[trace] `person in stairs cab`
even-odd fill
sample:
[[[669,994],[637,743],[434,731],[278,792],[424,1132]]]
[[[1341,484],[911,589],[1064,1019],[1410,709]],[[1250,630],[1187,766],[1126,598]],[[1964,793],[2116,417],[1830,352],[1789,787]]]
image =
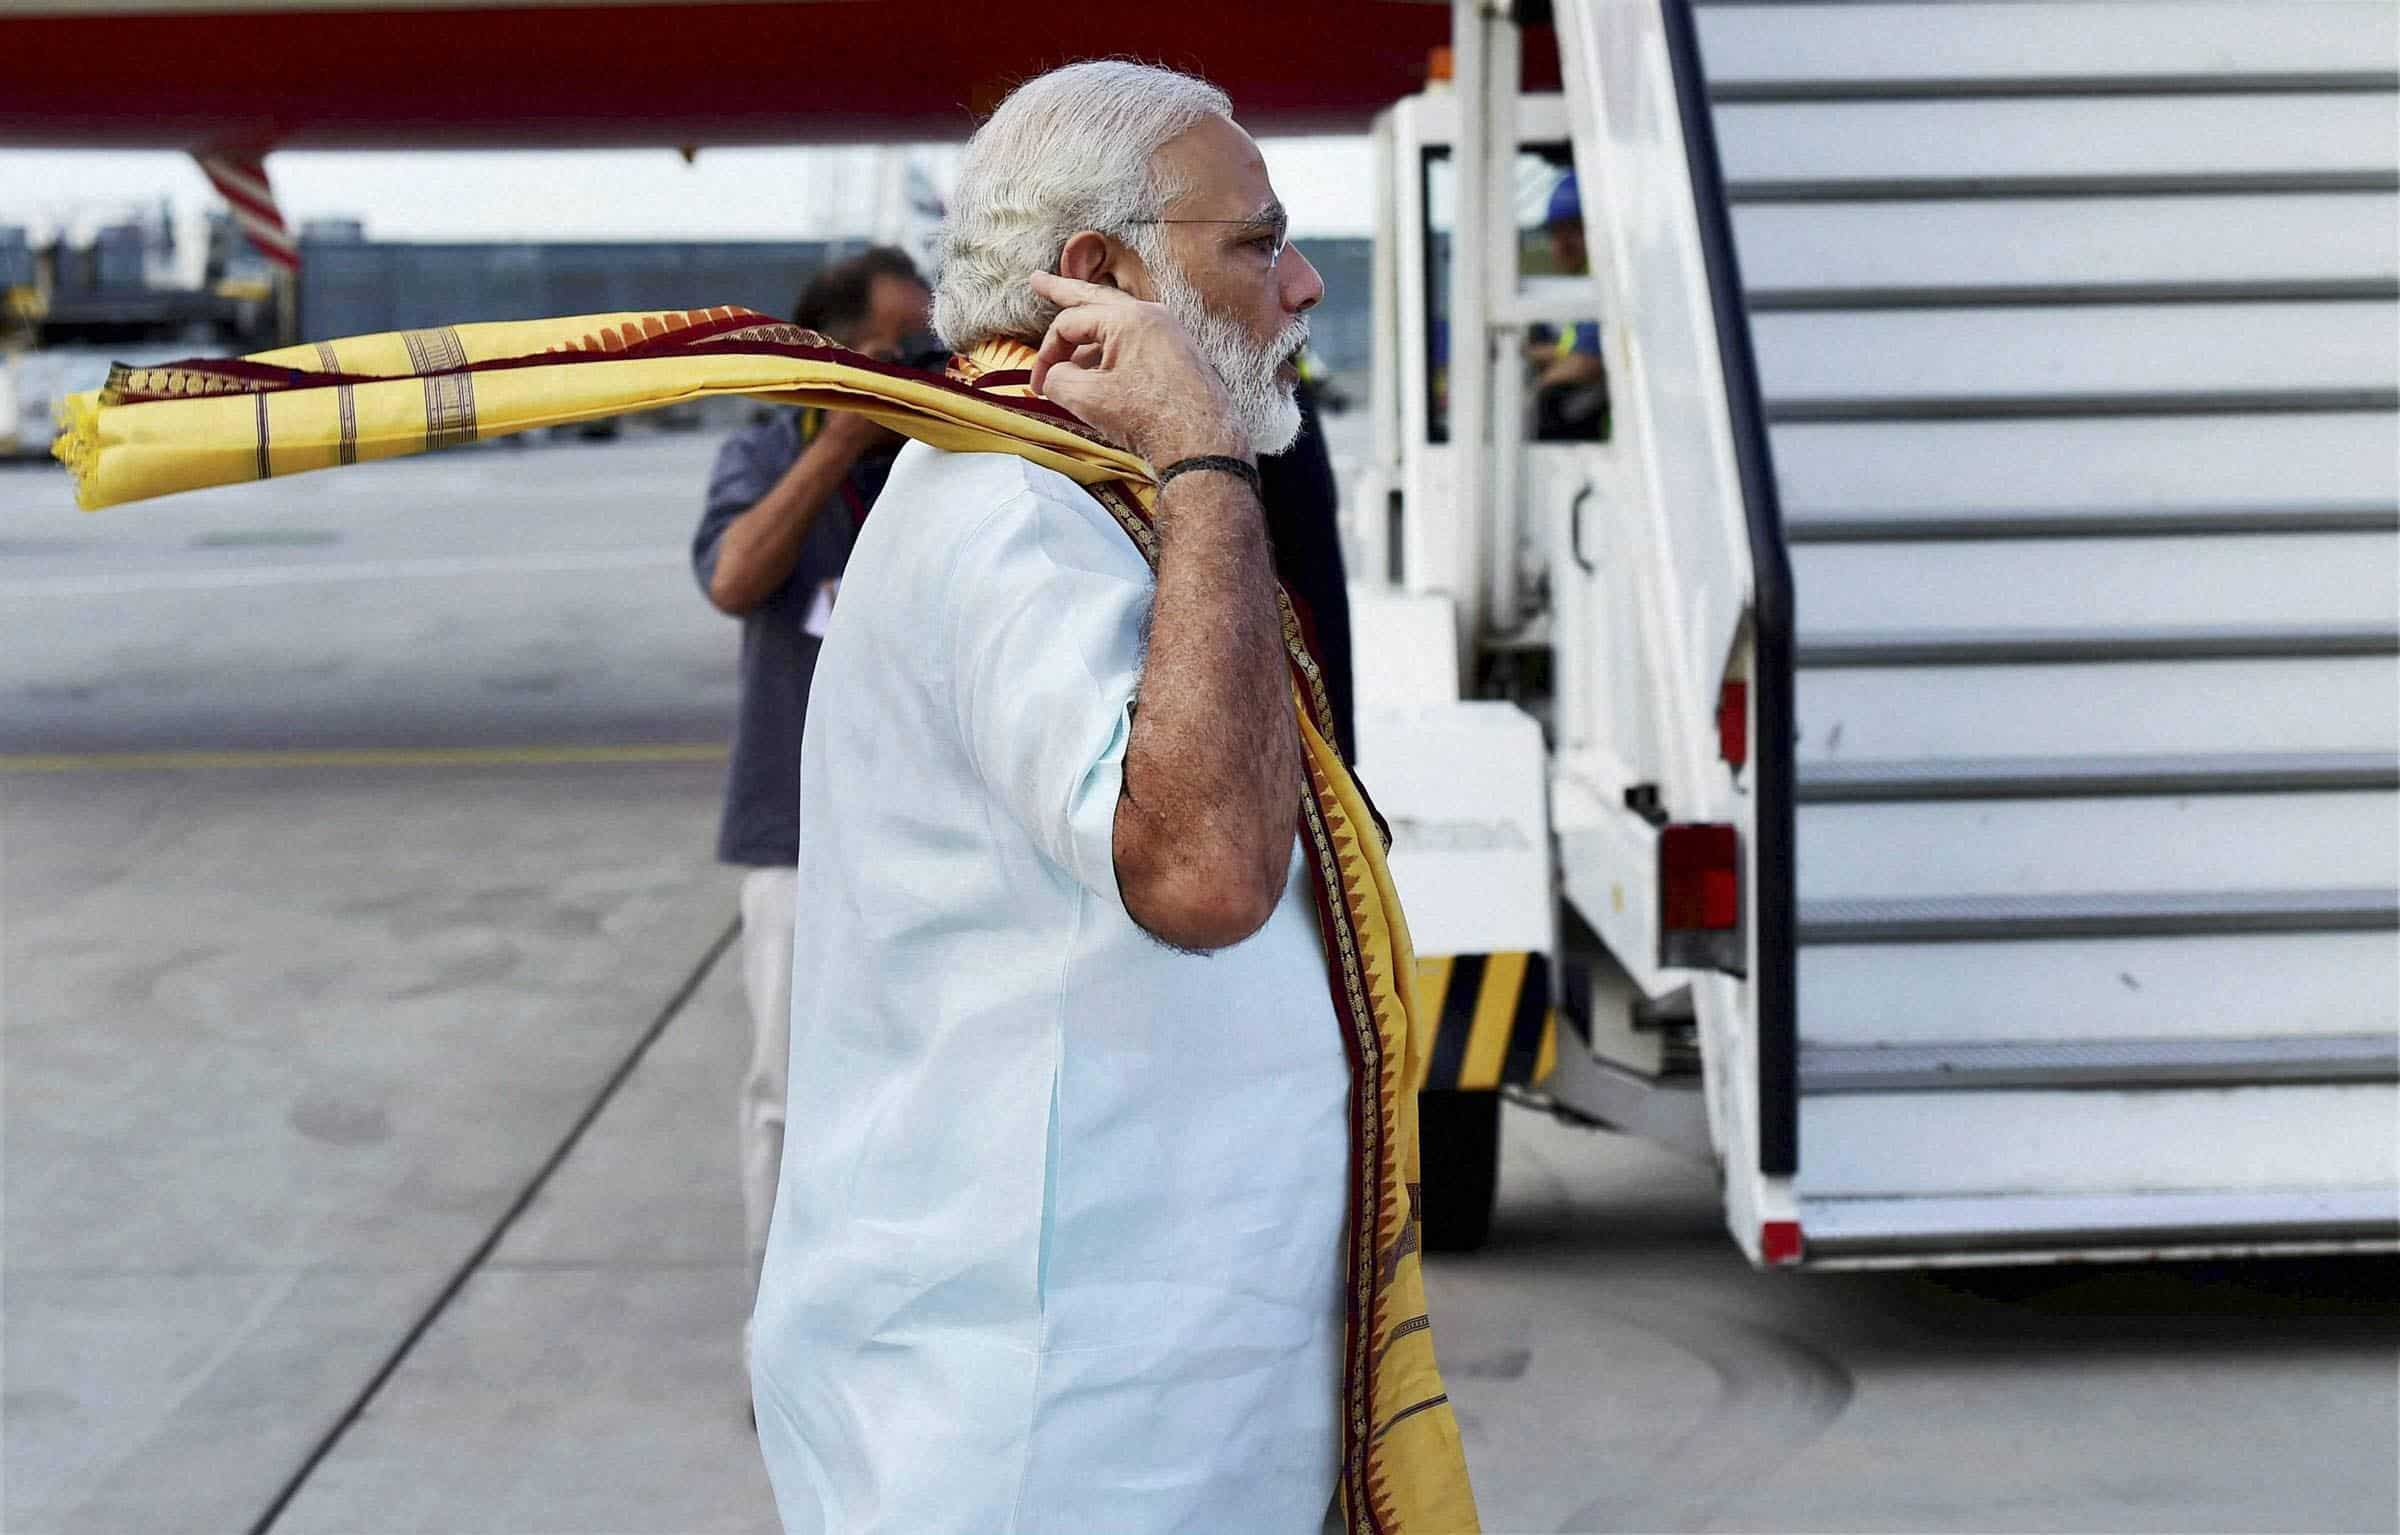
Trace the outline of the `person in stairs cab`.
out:
[[[1561,327],[1538,324],[1528,329],[1527,353],[1533,371],[1534,435],[1540,441],[1600,441],[1608,436],[1610,402],[1598,321],[1586,319]],[[1577,178],[1570,170],[1554,186],[1546,211],[1545,228],[1555,268],[1559,275],[1582,276],[1590,270]]]

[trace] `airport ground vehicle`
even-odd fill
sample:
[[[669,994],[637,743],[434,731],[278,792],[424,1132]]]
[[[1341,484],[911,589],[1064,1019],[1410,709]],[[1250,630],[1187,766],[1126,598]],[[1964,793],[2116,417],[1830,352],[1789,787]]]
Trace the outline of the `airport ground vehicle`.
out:
[[[2400,1246],[2400,481],[2400,197],[2394,11],[2340,0],[1960,0],[1817,4],[1602,0],[1454,5],[1454,78],[1382,116],[1377,451],[1352,504],[1363,772],[1398,830],[1394,864],[1445,1020],[1435,1089],[1496,1085],[1716,1162],[1731,1234],[1758,1264],[1903,1265]],[[1607,442],[1527,442],[1522,345],[1530,327],[1592,320],[1605,336],[1615,429]],[[1488,1209],[1496,1115],[1453,1092],[1426,1099],[1431,1239],[1471,1247]],[[1577,173],[1592,274],[1542,275],[1525,258],[1550,182]],[[1556,26],[1563,92],[1519,90],[1520,22]]]

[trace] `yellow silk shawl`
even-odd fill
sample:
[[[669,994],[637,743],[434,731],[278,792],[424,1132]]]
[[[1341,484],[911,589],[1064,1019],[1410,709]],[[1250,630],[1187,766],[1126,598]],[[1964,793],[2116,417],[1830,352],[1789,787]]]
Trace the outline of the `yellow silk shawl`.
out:
[[[1068,475],[1100,500],[1153,566],[1160,552],[1152,468],[1029,391],[1029,348],[991,343],[937,375],[879,363],[837,347],[818,334],[743,309],[723,308],[446,327],[301,345],[241,358],[115,369],[104,389],[68,398],[54,454],[73,470],[78,502],[88,510],[182,491],[396,456],[732,393],[817,409],[853,410],[942,450],[1013,453]],[[1288,599],[1280,600],[1308,781],[1298,798],[1336,1007],[1352,1067],[1339,1502],[1350,1535],[1458,1535],[1478,1528],[1457,1425],[1436,1366],[1422,1280],[1416,1098],[1435,1023],[1416,1003],[1414,953],[1385,859],[1386,831],[1335,749],[1324,688]]]

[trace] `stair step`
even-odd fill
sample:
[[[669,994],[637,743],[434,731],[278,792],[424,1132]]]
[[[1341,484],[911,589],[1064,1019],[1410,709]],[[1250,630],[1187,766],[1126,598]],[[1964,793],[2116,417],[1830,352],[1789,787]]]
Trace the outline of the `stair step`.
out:
[[[1797,940],[1802,944],[1879,944],[2283,932],[2327,932],[2400,929],[2400,892],[2387,887],[2322,890],[2234,891],[2183,894],[2127,893],[1879,899],[1839,898],[1801,901]]]
[[[1838,203],[2093,198],[2146,198],[2400,192],[2400,173],[2379,168],[2298,172],[2198,172],[2155,174],[2088,174],[1934,177],[1809,177],[1728,179],[1726,200],[1737,207]]]
[[[1965,761],[1810,762],[1798,769],[1797,800],[1803,804],[2105,797],[2400,789],[2400,759],[2387,754],[2327,752],[2073,758],[2018,758]]]
[[[1809,945],[1798,952],[1798,1033],[1804,1041],[1832,1045],[1936,1045],[1957,1040],[2067,1041],[2092,1039],[2299,1038],[2366,1033],[2400,1036],[2400,945],[2389,930],[2063,938],[1989,942]]]
[[[2395,199],[2387,194],[2146,198],[1766,205],[1734,212],[1738,257],[1749,293],[2072,288],[2130,284],[2211,286],[2388,284],[2400,271]],[[2366,287],[2343,295],[2376,297],[2379,290]]]
[[[1764,416],[1769,423],[1863,423],[2029,419],[2136,418],[2250,416],[2389,411],[2400,409],[2400,390],[2375,387],[2058,394],[1867,395],[1768,399]]]
[[[1951,88],[2033,80],[2069,82],[2086,91],[2194,80],[2223,91],[2261,80],[2386,76],[2400,39],[2389,0],[2299,0],[2228,5],[2218,0],[2112,0],[2106,4],[2026,3],[2022,0],[1943,0],[1937,4],[1713,3],[1701,0],[1696,17],[1706,73],[1714,89],[1768,90],[1783,82],[1864,90],[1938,78]]]
[[[1802,645],[1826,632],[1861,641],[1880,636],[2046,633],[2150,634],[2400,629],[2400,538],[2385,532],[2190,535],[2167,548],[2155,538],[2083,539],[2066,546],[2035,539],[1954,541],[1926,545],[1859,541],[1799,545],[1791,554]]]
[[[1832,410],[1869,415],[2238,413],[2400,407],[2400,312],[2386,299],[2349,302],[2090,305],[2044,310],[1985,306],[1759,314],[1751,322],[1761,381],[1771,419],[1806,419]]]
[[[2323,93],[1914,99],[1725,105],[1712,113],[1725,176],[1738,202],[1745,188],[1781,197],[1791,188],[1841,189],[1936,188],[1934,195],[2064,187],[2084,196],[2093,188],[2228,190],[2234,185],[2296,190],[2400,184],[2400,153],[2395,153],[2389,91]]]
[[[2027,1194],[1904,1198],[1804,1198],[1800,1215],[1810,1258],[1928,1253],[1960,1255],[1967,1262],[1989,1262],[1995,1252],[2126,1250],[2129,1257],[2153,1257],[2223,1245],[2290,1251],[2315,1244],[2389,1247],[2400,1235],[2400,1197],[2387,1187],[2086,1195]]]
[[[1931,1089],[1799,1096],[1801,1158],[1797,1181],[1801,1198],[1901,1198],[2003,1196],[2035,1191],[2064,1196],[2137,1196],[2145,1192],[2299,1191],[2386,1187],[2387,1209],[2400,1204],[2400,1086],[2382,1080],[2238,1086],[2162,1085],[2124,1093],[2075,1087],[2001,1088],[1970,1092]]]
[[[2400,1037],[2372,1034],[2333,1037],[2205,1038],[2115,1040],[1970,1042],[1923,1045],[1801,1045],[1801,1091],[1816,1094],[2047,1088],[2143,1088],[2400,1081]]]
[[[1829,633],[1801,639],[1795,650],[1799,667],[1849,669],[2254,659],[2317,659],[2400,655],[2400,630],[2377,627],[2228,628],[2205,629],[1939,632],[1877,634]]]
[[[2218,755],[2253,752],[2270,743],[2281,752],[2400,752],[2400,655],[2363,655],[2332,658],[2214,659],[2199,663],[2169,659],[2135,659],[2113,664],[1958,665],[1804,669],[1796,676],[1797,749],[1803,761],[1983,760],[2025,758]]]
[[[2104,307],[2108,306],[2373,303],[2400,300],[2400,282],[2380,277],[2190,281],[2105,281],[1975,285],[1908,285],[1748,288],[1744,295],[1744,306],[1753,314],[1790,313],[1867,313],[1890,310],[2011,309],[2051,306]]]
[[[1792,511],[2022,507],[2067,511],[2146,504],[2163,507],[2288,504],[2388,504],[2400,499],[2400,460],[2392,453],[2396,419],[2389,411],[2216,416],[1991,419],[1858,424],[1788,423],[1771,428],[1772,455],[1783,505]]]
[[[2077,897],[2129,892],[2176,899],[2234,891],[2400,889],[2400,797],[2388,792],[2328,791],[2312,793],[2228,793],[2196,796],[2046,797],[1942,801],[1853,802],[1804,806],[1796,814],[1794,856],[1798,894],[1804,906],[1817,901]]]
[[[2158,537],[2285,533],[2386,532],[2400,530],[2400,503],[2343,503],[2184,507],[2152,505],[2086,509],[2002,508],[1983,509],[1787,510],[1783,521],[1792,545],[1950,540]]]
[[[1954,101],[2044,98],[2172,97],[2194,95],[2253,95],[2386,93],[2400,88],[2400,73],[2372,67],[2226,76],[2195,73],[2145,73],[2108,76],[2050,75],[1993,76],[1969,79],[1952,75],[1866,78],[1762,77],[1711,84],[1709,95],[1712,105],[1850,103],[1931,100]]]

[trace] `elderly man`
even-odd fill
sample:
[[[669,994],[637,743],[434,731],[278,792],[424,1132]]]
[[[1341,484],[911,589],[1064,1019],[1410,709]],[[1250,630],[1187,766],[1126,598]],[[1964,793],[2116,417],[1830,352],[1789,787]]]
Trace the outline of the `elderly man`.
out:
[[[1315,1535],[1337,1497],[1356,1531],[1400,1527],[1343,1385],[1370,1367],[1346,1326],[1345,1235],[1354,1195],[1353,1074],[1302,843],[1303,753],[1252,456],[1285,448],[1299,428],[1292,363],[1323,285],[1286,231],[1261,155],[1206,82],[1128,62],[1071,65],[1020,87],[968,147],[936,284],[935,322],[979,390],[1041,394],[1157,470],[1155,575],[1124,521],[1068,477],[1014,455],[905,448],[858,542],[818,665],[803,750],[799,877],[826,896],[798,926],[787,1145],[751,1349],[758,1428],[786,1530],[861,1535],[1126,1535],[1159,1530]],[[1394,1439],[1429,1446],[1412,1475],[1449,1480],[1441,1527],[1473,1520],[1429,1352]],[[1415,1226],[1376,1217],[1398,1235],[1372,1268],[1414,1260]],[[1394,1325],[1380,1348],[1422,1349],[1422,1315]]]

